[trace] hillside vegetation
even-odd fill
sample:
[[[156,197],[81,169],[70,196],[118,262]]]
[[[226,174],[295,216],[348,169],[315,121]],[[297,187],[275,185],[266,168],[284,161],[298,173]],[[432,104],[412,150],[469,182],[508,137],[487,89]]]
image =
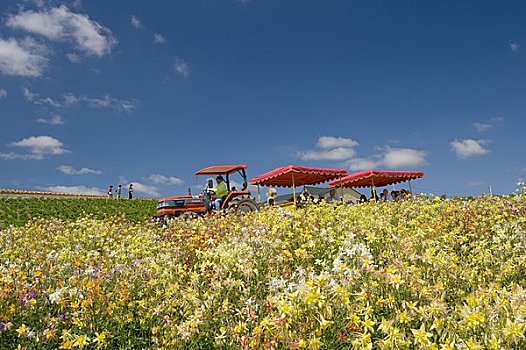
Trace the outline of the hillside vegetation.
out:
[[[110,200],[106,198],[94,197],[76,198],[45,196],[38,196],[24,197],[18,196],[16,197],[0,197],[0,229],[5,228],[9,225],[14,225],[19,226],[24,225],[34,218],[56,218],[64,220],[75,220],[87,216],[91,216],[98,219],[103,219],[118,215],[124,215],[130,222],[142,222],[147,220],[151,216],[155,214],[156,200],[144,199],[122,200]]]
[[[102,221],[92,216],[29,220],[26,226],[3,228],[0,235],[0,348],[43,349],[433,349],[526,349],[526,196],[506,198],[487,197],[470,201],[417,199],[398,203],[369,203],[352,206],[333,206],[325,204],[294,210],[271,208],[242,216],[216,215],[194,220],[174,220],[163,228],[117,216]],[[109,202],[112,209],[125,203]]]

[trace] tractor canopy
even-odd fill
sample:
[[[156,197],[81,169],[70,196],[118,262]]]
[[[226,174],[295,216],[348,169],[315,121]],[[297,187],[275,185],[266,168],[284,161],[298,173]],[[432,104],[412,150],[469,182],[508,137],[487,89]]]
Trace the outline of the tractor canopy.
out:
[[[241,164],[237,165],[219,165],[209,166],[200,170],[195,173],[197,175],[223,175],[232,173],[237,171],[241,171],[247,168],[247,165]]]

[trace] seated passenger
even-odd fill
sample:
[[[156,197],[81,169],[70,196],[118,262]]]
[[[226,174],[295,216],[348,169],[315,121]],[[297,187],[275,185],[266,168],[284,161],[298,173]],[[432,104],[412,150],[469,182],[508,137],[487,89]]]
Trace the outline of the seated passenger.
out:
[[[329,195],[326,199],[325,199],[327,203],[337,203],[341,201],[341,199],[340,197],[336,195],[336,188],[335,190],[334,188],[330,190]]]

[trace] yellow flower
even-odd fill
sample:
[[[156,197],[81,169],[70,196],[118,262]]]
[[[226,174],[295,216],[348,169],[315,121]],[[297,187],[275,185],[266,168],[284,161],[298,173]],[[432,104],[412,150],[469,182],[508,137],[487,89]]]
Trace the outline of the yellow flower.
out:
[[[87,344],[88,344],[89,340],[90,340],[87,336],[83,334],[84,335],[80,335],[75,341],[73,345],[74,347],[78,347],[82,348],[83,347]]]
[[[432,338],[433,334],[426,331],[425,326],[423,323],[419,329],[411,329],[412,332],[414,337],[415,343],[417,343],[423,345],[428,345],[430,342],[428,338]]]
[[[73,342],[72,340],[68,340],[64,342],[63,342],[60,347],[60,349],[72,349],[73,347]]]
[[[318,337],[314,337],[309,340],[309,343],[310,349],[315,350],[319,349],[322,344],[319,338]]]
[[[24,324],[22,324],[16,331],[18,335],[18,337],[26,336],[29,332],[29,328]]]
[[[97,331],[95,334],[96,335],[91,342],[96,343],[100,346],[104,344],[109,333],[108,331],[103,331],[103,332],[99,334]]]
[[[364,322],[363,320],[363,324],[365,328],[370,330],[371,332],[373,331],[373,327],[376,323],[371,319],[370,318],[366,318]]]
[[[410,315],[405,311],[404,311],[399,314],[398,319],[399,323],[403,324],[405,323],[409,323],[411,320],[412,319]]]
[[[483,313],[479,312],[474,312],[469,314],[463,319],[467,322],[466,323],[469,328],[474,328],[478,326],[482,323],[484,322],[485,318]]]
[[[525,327],[523,326],[522,326],[516,322],[513,322],[507,318],[506,325],[503,330],[503,334],[509,339],[510,339],[514,342],[520,338],[524,338],[525,337],[523,328]]]

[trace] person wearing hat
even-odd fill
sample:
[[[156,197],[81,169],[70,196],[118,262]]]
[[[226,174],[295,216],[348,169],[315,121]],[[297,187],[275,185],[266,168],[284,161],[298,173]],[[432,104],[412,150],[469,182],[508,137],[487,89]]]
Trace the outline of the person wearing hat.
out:
[[[220,210],[222,202],[223,202],[226,197],[228,193],[228,191],[226,183],[221,175],[218,175],[216,178],[217,186],[212,190],[214,190],[216,199],[214,201],[214,205],[216,210]]]

